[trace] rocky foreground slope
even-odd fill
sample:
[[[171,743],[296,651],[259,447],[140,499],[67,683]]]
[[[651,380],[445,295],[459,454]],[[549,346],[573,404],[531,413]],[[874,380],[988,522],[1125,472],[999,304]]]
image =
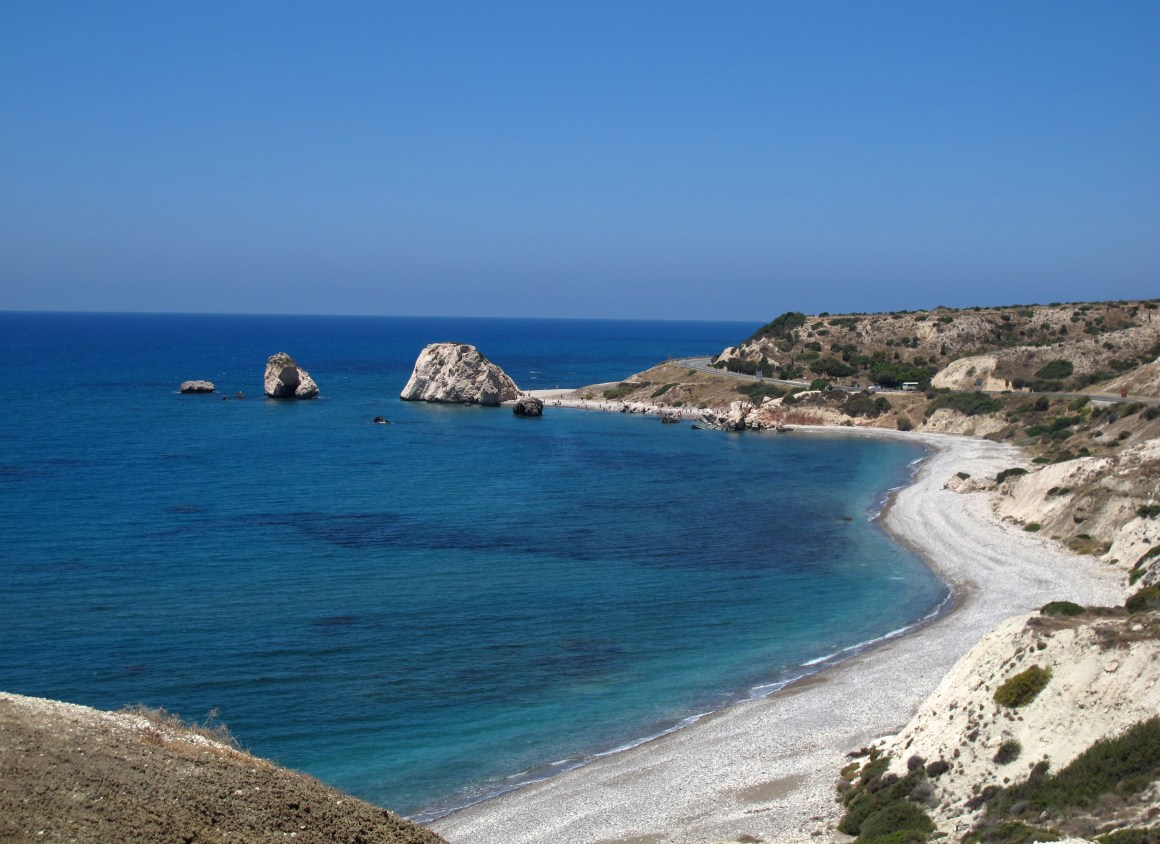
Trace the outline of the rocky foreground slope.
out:
[[[332,844],[441,844],[441,837],[394,814],[338,792],[305,775],[280,767],[236,749],[222,731],[196,731],[163,712],[105,712],[77,705],[0,693],[0,842],[117,842],[121,844],[155,844],[159,842],[312,842]]]

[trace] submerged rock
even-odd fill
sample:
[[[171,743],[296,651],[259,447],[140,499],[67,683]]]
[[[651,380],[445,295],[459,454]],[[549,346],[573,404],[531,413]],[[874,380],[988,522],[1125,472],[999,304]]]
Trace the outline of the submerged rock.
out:
[[[308,373],[298,367],[294,359],[284,352],[279,352],[269,358],[266,366],[264,383],[265,393],[269,398],[312,399],[318,396],[319,389]]]
[[[543,401],[537,398],[530,396],[523,396],[518,399],[513,407],[513,413],[516,416],[529,417],[541,417],[543,413]]]
[[[213,393],[216,389],[215,385],[211,382],[203,380],[189,380],[181,383],[179,391],[183,394],[196,394]]]
[[[453,343],[437,343],[429,345],[420,353],[411,376],[400,395],[403,400],[497,406],[502,402],[519,398],[519,390],[514,381],[498,366],[489,361],[472,345]]]

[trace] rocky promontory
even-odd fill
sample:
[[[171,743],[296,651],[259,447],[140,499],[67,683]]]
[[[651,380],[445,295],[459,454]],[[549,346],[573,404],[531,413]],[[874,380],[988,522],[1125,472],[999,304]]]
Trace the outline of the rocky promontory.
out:
[[[264,380],[265,395],[272,398],[301,399],[313,399],[319,395],[319,388],[307,372],[299,367],[293,358],[285,352],[279,352],[269,358],[266,365]]]
[[[498,366],[490,361],[473,346],[459,343],[437,343],[429,345],[420,353],[411,376],[400,395],[403,400],[445,403],[478,404],[488,406],[498,406],[503,402],[518,399],[520,391],[514,381]]]

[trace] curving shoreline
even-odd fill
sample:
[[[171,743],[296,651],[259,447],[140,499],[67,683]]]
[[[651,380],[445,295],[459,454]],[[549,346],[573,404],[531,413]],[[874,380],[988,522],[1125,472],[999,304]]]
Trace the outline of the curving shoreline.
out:
[[[807,841],[828,833],[840,814],[832,786],[847,752],[901,728],[962,654],[1003,619],[1064,597],[1083,603],[1114,603],[1122,599],[1121,577],[1092,558],[1074,556],[1051,541],[999,522],[990,510],[991,493],[958,494],[942,487],[958,470],[989,477],[1026,460],[1016,448],[984,440],[937,434],[905,434],[879,429],[802,427],[811,436],[880,436],[922,441],[932,449],[908,487],[899,490],[882,512],[882,523],[893,538],[917,552],[950,586],[956,598],[952,607],[929,623],[765,697],[736,703],[676,732],[452,814],[430,825],[454,844],[481,842],[632,842],[636,844],[722,841],[748,835],[766,840]]]

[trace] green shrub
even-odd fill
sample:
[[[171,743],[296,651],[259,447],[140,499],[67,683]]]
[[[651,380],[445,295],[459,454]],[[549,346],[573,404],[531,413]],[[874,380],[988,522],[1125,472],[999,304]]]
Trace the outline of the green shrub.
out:
[[[950,770],[950,764],[944,760],[940,759],[930,763],[926,767],[926,773],[929,778],[933,779],[938,777]]]
[[[1053,601],[1043,606],[1040,610],[1041,614],[1049,616],[1076,616],[1085,613],[1085,607],[1070,601]]]
[[[758,382],[748,384],[738,385],[736,388],[737,392],[747,396],[755,403],[760,403],[764,397],[779,398],[787,394],[787,390],[772,384]]]
[[[1029,826],[1020,821],[1011,820],[991,827],[963,839],[968,844],[1031,844],[1035,842],[1048,842],[1060,840],[1060,835],[1052,831]]]
[[[1001,471],[996,476],[996,484],[1001,483],[1008,478],[1027,474],[1027,469],[1020,467],[1013,467]]]
[[[897,429],[900,431],[911,431],[913,428],[913,424],[911,420],[905,417],[899,417],[897,420]]]
[[[1153,547],[1143,554],[1137,561],[1134,566],[1134,568],[1141,568],[1147,561],[1160,556],[1160,545]]]
[[[805,314],[800,312],[787,312],[780,315],[770,322],[758,329],[749,339],[750,341],[760,339],[767,336],[778,338],[786,338],[791,337],[796,329],[804,325],[807,321]]]
[[[1160,584],[1143,587],[1127,599],[1124,606],[1130,614],[1160,609]]]
[[[1038,523],[1033,522],[1024,526],[1023,530],[1027,532],[1038,532],[1042,526]]]
[[[1021,753],[1022,749],[1021,742],[1012,738],[1001,743],[993,758],[993,762],[998,765],[1005,765],[1017,759]]]
[[[1033,776],[1023,783],[1006,789],[988,805],[988,814],[1005,815],[1016,802],[1025,802],[1031,810],[1056,812],[1068,808],[1087,808],[1095,805],[1101,796],[1107,794],[1130,796],[1145,790],[1160,774],[1160,716],[1135,724],[1119,736],[1097,741],[1057,774]]]
[[[857,373],[857,370],[853,367],[836,358],[830,357],[821,357],[820,359],[813,361],[809,364],[809,369],[818,375],[833,378],[849,377]]]
[[[1064,359],[1057,359],[1050,362],[1041,368],[1035,374],[1035,378],[1043,380],[1058,380],[1070,377],[1074,372],[1074,366],[1072,362]]]
[[[810,383],[809,388],[811,390],[827,390],[830,386],[830,382],[824,379],[815,379]]]
[[[928,417],[940,409],[950,409],[968,416],[997,412],[1003,409],[1002,402],[985,394],[977,393],[948,393],[940,395],[927,407],[926,413]]]
[[[1151,505],[1142,505],[1137,508],[1136,514],[1141,517],[1146,518],[1153,518],[1160,514],[1160,505],[1153,504]]]
[[[1046,686],[1052,675],[1051,670],[1035,665],[1011,677],[997,688],[992,698],[1000,705],[1012,708],[1018,708],[1031,702]]]
[[[615,387],[603,391],[603,398],[610,400],[615,400],[620,399],[639,389],[644,385],[638,383],[622,382]]]
[[[931,819],[919,805],[904,799],[895,800],[868,816],[861,824],[861,830],[858,840],[859,844],[869,844],[873,842],[883,844],[887,841],[925,841],[926,835],[934,830],[934,825]],[[912,837],[893,837],[901,834],[911,834]]]
[[[663,395],[678,384],[674,382],[670,383],[667,383],[651,393],[650,398],[657,398]]]

